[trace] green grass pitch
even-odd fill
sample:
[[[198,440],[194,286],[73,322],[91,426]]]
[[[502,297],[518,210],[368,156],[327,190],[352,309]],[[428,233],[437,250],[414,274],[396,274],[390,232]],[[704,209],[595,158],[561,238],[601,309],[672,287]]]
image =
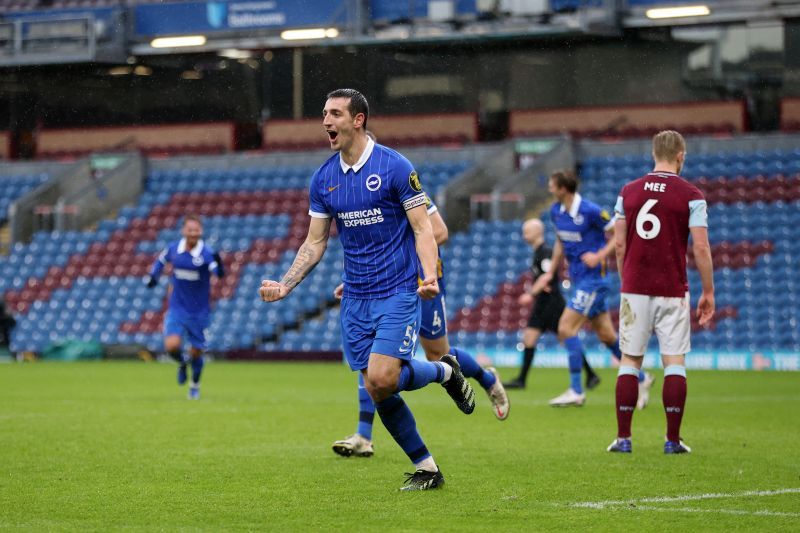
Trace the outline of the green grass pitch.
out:
[[[682,434],[695,453],[687,456],[663,456],[664,423],[659,375],[650,407],[634,417],[634,454],[622,456],[604,452],[616,432],[613,405],[614,371],[607,370],[584,408],[552,409],[545,403],[568,384],[565,369],[534,369],[527,391],[511,391],[512,407],[508,421],[496,422],[480,389],[478,409],[469,417],[460,413],[437,384],[404,395],[415,413],[421,433],[446,477],[443,490],[417,493],[397,492],[410,465],[378,421],[374,438],[376,455],[370,459],[337,457],[329,449],[332,442],[353,432],[357,414],[355,376],[338,364],[255,364],[215,363],[207,365],[200,402],[189,402],[174,381],[175,366],[165,364],[108,362],[8,364],[0,366],[0,529],[107,531],[298,530],[448,531],[469,530],[530,531],[640,530],[645,531],[800,530],[800,375],[796,373],[689,372],[689,396]]]

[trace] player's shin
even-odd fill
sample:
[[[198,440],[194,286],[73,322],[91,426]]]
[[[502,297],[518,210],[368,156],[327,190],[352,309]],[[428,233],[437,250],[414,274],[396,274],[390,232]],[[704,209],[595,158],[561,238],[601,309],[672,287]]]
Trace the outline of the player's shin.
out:
[[[493,374],[483,369],[471,354],[462,349],[451,347],[450,353],[455,356],[460,366],[462,372],[465,377],[473,378],[477,380],[484,389],[488,389],[497,381]]]
[[[636,407],[638,396],[638,376],[639,370],[632,366],[621,365],[619,368],[616,386],[616,412],[618,428],[617,438],[627,439],[631,437],[631,433],[632,417]]]
[[[584,353],[582,344],[577,335],[569,338],[565,339],[564,344],[568,352],[568,358],[570,377],[570,386],[574,392],[580,394],[584,391],[581,382],[581,374],[583,363]]]
[[[414,416],[402,398],[396,393],[375,404],[376,410],[387,430],[413,463],[419,468],[436,469],[435,462],[427,460],[432,458],[417,430]]]
[[[199,384],[200,379],[204,365],[204,359],[202,354],[191,357],[192,379],[192,383],[195,385]]]
[[[680,431],[687,392],[686,370],[684,365],[668,365],[663,372],[665,376],[662,396],[667,422],[667,440],[673,442],[680,442]]]
[[[372,432],[375,410],[375,406],[366,389],[364,381],[363,374],[358,372],[358,390],[359,412],[359,419],[356,433],[370,441],[372,440]]]

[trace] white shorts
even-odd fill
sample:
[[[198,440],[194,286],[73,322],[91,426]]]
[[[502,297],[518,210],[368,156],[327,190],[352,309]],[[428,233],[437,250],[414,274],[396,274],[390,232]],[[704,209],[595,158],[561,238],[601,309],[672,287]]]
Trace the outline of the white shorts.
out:
[[[681,355],[690,352],[690,301],[688,291],[684,297],[663,297],[626,293],[621,293],[620,309],[619,344],[623,354],[634,356],[644,356],[652,333],[654,330],[659,342],[660,353],[664,355]]]

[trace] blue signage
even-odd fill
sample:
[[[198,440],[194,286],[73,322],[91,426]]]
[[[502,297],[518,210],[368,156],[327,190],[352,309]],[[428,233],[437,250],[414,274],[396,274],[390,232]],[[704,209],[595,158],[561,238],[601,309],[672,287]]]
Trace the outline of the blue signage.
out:
[[[428,18],[430,0],[415,0],[409,1],[387,0],[370,0],[370,6],[371,20],[378,21],[394,22]],[[478,13],[476,0],[453,0],[454,11],[456,16],[474,15]]]
[[[206,2],[187,2],[156,4],[141,4],[136,6],[134,12],[134,32],[137,37],[148,37],[164,35],[180,35],[200,33],[228,32],[242,30],[340,26],[348,22],[348,0],[240,0],[236,1],[210,0]]]

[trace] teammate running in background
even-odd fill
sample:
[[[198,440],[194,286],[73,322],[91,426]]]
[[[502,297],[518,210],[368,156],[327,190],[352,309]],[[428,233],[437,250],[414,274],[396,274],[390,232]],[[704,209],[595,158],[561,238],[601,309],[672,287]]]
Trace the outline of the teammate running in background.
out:
[[[496,370],[492,367],[483,370],[471,354],[464,350],[450,346],[447,334],[444,273],[441,259],[438,260],[437,271],[440,293],[432,299],[422,300],[421,323],[419,335],[421,344],[429,361],[439,361],[445,354],[451,354],[456,357],[464,376],[476,379],[487,393],[492,404],[494,413],[498,420],[505,420],[509,413],[509,402],[502,383]],[[375,407],[364,386],[363,377],[360,373],[358,381],[359,419],[356,433],[334,443],[333,451],[339,455],[369,457],[373,455],[372,434]],[[447,227],[435,204],[428,197],[427,208],[436,242],[439,247],[446,242],[449,236]],[[341,300],[344,284],[340,284],[334,291],[335,297]]]
[[[352,370],[362,373],[367,390],[384,425],[415,466],[415,472],[408,474],[402,490],[425,490],[441,487],[444,478],[418,432],[413,414],[398,392],[421,388],[433,382],[441,383],[460,409],[469,415],[474,409],[474,392],[462,373],[455,357],[446,354],[438,363],[413,359],[420,323],[420,298],[431,299],[439,293],[436,271],[437,249],[426,208],[426,196],[411,162],[397,152],[374,142],[365,133],[369,113],[367,99],[355,89],[341,89],[329,93],[323,112],[323,126],[336,153],[313,174],[309,190],[310,216],[309,232],[289,270],[280,281],[264,280],[259,290],[262,301],[272,302],[284,298],[300,283],[321,259],[327,246],[331,220],[335,218],[344,253],[343,294],[341,312],[343,351]]]
[[[707,206],[701,191],[679,176],[686,156],[685,140],[678,132],[662,131],[653,137],[653,156],[655,163],[653,171],[623,187],[616,203],[616,257],[622,283],[620,309],[620,345],[623,355],[619,369],[616,390],[617,437],[607,449],[611,452],[631,453],[631,424],[638,391],[636,380],[652,331],[657,335],[664,371],[663,401],[667,424],[664,454],[688,453],[692,450],[682,442],[680,431],[687,391],[685,361],[685,354],[690,351],[690,304],[686,267],[687,240],[691,233],[693,251],[702,286],[696,312],[700,324],[704,325],[712,318],[715,308],[712,258],[708,239]]]
[[[565,302],[559,287],[558,272],[554,273],[546,284],[542,274],[550,271],[552,251],[545,241],[543,223],[537,218],[532,218],[525,221],[522,227],[523,237],[534,251],[531,267],[535,282],[519,298],[518,303],[522,306],[530,306],[535,299],[535,304],[530,314],[527,325],[523,333],[523,360],[519,376],[504,385],[508,388],[524,389],[530,367],[534,360],[535,350],[538,340],[544,332],[558,333],[559,320],[565,307]],[[591,390],[600,383],[600,379],[583,356],[583,367],[586,372],[586,388]]]
[[[605,262],[614,246],[613,238],[607,242],[606,234],[614,225],[609,214],[593,203],[582,198],[577,191],[578,181],[574,175],[563,172],[555,172],[550,176],[549,189],[556,199],[551,209],[551,215],[557,234],[550,270],[542,275],[544,284],[549,284],[557,271],[564,257],[568,260],[571,283],[569,302],[559,321],[558,331],[559,339],[567,349],[569,358],[570,386],[565,392],[549,402],[553,406],[582,406],[586,400],[580,380],[584,350],[577,333],[588,319],[598,337],[611,351],[614,357],[621,358],[618,340],[606,306],[607,284]],[[643,401],[640,408],[645,407],[653,379],[651,375],[640,372],[639,379]]]
[[[147,283],[148,288],[154,288],[165,265],[170,262],[173,266],[171,281],[172,289],[164,325],[164,346],[169,355],[179,363],[177,380],[180,386],[187,382],[187,364],[191,364],[192,375],[188,398],[197,400],[200,396],[199,386],[204,360],[202,355],[206,342],[204,332],[210,322],[210,273],[214,273],[221,279],[224,274],[223,264],[219,255],[204,244],[202,238],[202,224],[199,216],[189,215],[184,218],[182,229],[182,239],[171,244],[161,252],[151,269]],[[183,337],[188,337],[190,346],[188,358],[182,351]]]

